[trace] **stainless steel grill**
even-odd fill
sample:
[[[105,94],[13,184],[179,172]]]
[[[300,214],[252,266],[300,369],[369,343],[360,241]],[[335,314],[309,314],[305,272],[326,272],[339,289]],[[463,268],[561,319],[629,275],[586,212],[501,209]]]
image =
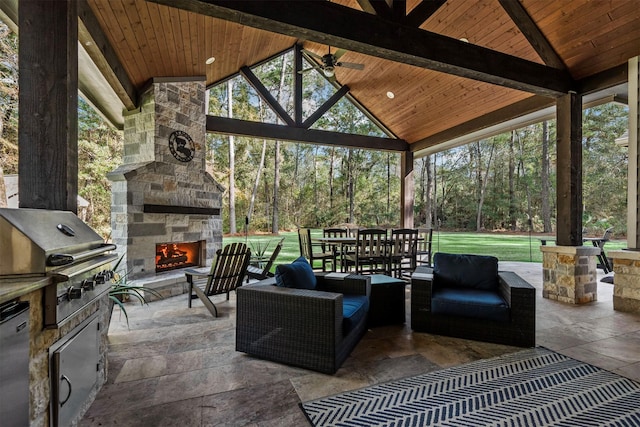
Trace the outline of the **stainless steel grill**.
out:
[[[44,277],[47,284],[43,290],[43,323],[46,328],[59,328],[74,319],[80,323],[70,330],[60,329],[61,337],[47,349],[50,362],[50,399],[51,411],[50,426],[71,426],[86,405],[87,400],[98,381],[98,373],[105,368],[101,362],[99,309],[89,314],[84,309],[97,300],[105,297],[111,285],[113,276],[112,264],[117,258],[115,245],[105,244],[100,236],[71,212],[34,209],[5,209],[0,209],[0,285],[18,283],[41,282]]]
[[[74,314],[109,290],[112,277],[111,264],[118,256],[111,252],[117,249],[115,245],[105,243],[98,234],[71,212],[36,209],[10,209],[2,208],[0,212],[0,279],[47,276],[51,278],[51,284],[44,289],[44,323],[47,328],[59,327],[71,318]]]

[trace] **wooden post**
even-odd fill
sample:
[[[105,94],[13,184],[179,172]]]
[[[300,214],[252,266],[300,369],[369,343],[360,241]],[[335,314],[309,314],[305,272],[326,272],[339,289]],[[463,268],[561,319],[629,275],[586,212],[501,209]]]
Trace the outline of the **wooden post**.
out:
[[[414,203],[414,191],[413,160],[414,156],[412,151],[406,150],[401,153],[401,169],[400,167],[401,177],[400,199],[401,207],[401,227],[406,228],[413,228],[414,224],[414,215],[413,211]]]
[[[19,88],[19,207],[77,211],[78,173],[77,133],[78,83],[78,25],[77,0],[49,1],[19,0]]]
[[[582,246],[582,215],[583,211],[582,200],[582,96],[573,92],[557,98],[557,221],[556,242],[558,246]]]
[[[629,60],[628,86],[629,126],[628,152],[629,158],[628,167],[627,238],[628,248],[633,249],[640,250],[640,135],[640,57],[634,57]]]

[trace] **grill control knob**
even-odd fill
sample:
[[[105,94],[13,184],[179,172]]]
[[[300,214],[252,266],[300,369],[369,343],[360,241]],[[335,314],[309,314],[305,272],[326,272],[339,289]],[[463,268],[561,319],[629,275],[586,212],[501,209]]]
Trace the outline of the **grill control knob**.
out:
[[[95,287],[95,283],[94,281],[89,279],[84,279],[81,284],[81,288],[85,290],[93,290]]]
[[[99,273],[94,276],[94,280],[96,284],[104,284],[106,281],[107,280],[105,276],[104,272],[100,272],[102,273]]]
[[[82,288],[76,287],[69,287],[67,291],[68,300],[79,299],[82,297]]]

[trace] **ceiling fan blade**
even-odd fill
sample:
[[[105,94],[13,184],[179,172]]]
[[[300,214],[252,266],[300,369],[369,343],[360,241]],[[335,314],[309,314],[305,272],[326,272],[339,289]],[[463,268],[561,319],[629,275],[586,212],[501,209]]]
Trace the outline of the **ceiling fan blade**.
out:
[[[339,62],[334,65],[339,66],[346,68],[354,69],[359,70],[363,70],[364,68],[364,64],[355,63],[343,62]]]
[[[344,49],[339,49],[334,53],[334,57],[336,61],[348,51]]]
[[[302,51],[311,56],[318,59],[322,60],[322,56],[315,53],[311,51],[304,49],[302,49]]]

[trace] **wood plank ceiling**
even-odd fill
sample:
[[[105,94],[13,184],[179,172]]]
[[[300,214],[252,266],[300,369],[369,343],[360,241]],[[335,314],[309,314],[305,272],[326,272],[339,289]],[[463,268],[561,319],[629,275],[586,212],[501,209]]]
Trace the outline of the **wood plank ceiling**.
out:
[[[143,0],[87,0],[90,6],[134,85],[140,89],[152,77],[206,76],[207,83],[212,84],[235,74],[243,66],[256,64],[300,42],[306,50],[321,54],[327,53],[328,46]],[[520,91],[355,52],[347,52],[341,60],[366,64],[364,70],[336,69],[338,83],[349,86],[351,94],[398,137],[411,144],[420,143],[437,134],[532,97],[531,93]],[[520,0],[521,5],[558,55],[574,79],[579,80],[625,64],[629,58],[640,54],[640,10],[637,0],[594,1],[590,0]],[[497,0],[447,0],[421,25],[422,29],[534,62],[544,64],[537,52]],[[335,0],[334,2],[358,10],[375,3],[361,0]],[[405,8],[409,12],[420,5],[420,0],[408,0]],[[274,2],[272,6],[286,9],[288,2]],[[211,55],[217,59],[210,66],[204,63]],[[396,94],[392,100],[387,97],[388,90]]]

